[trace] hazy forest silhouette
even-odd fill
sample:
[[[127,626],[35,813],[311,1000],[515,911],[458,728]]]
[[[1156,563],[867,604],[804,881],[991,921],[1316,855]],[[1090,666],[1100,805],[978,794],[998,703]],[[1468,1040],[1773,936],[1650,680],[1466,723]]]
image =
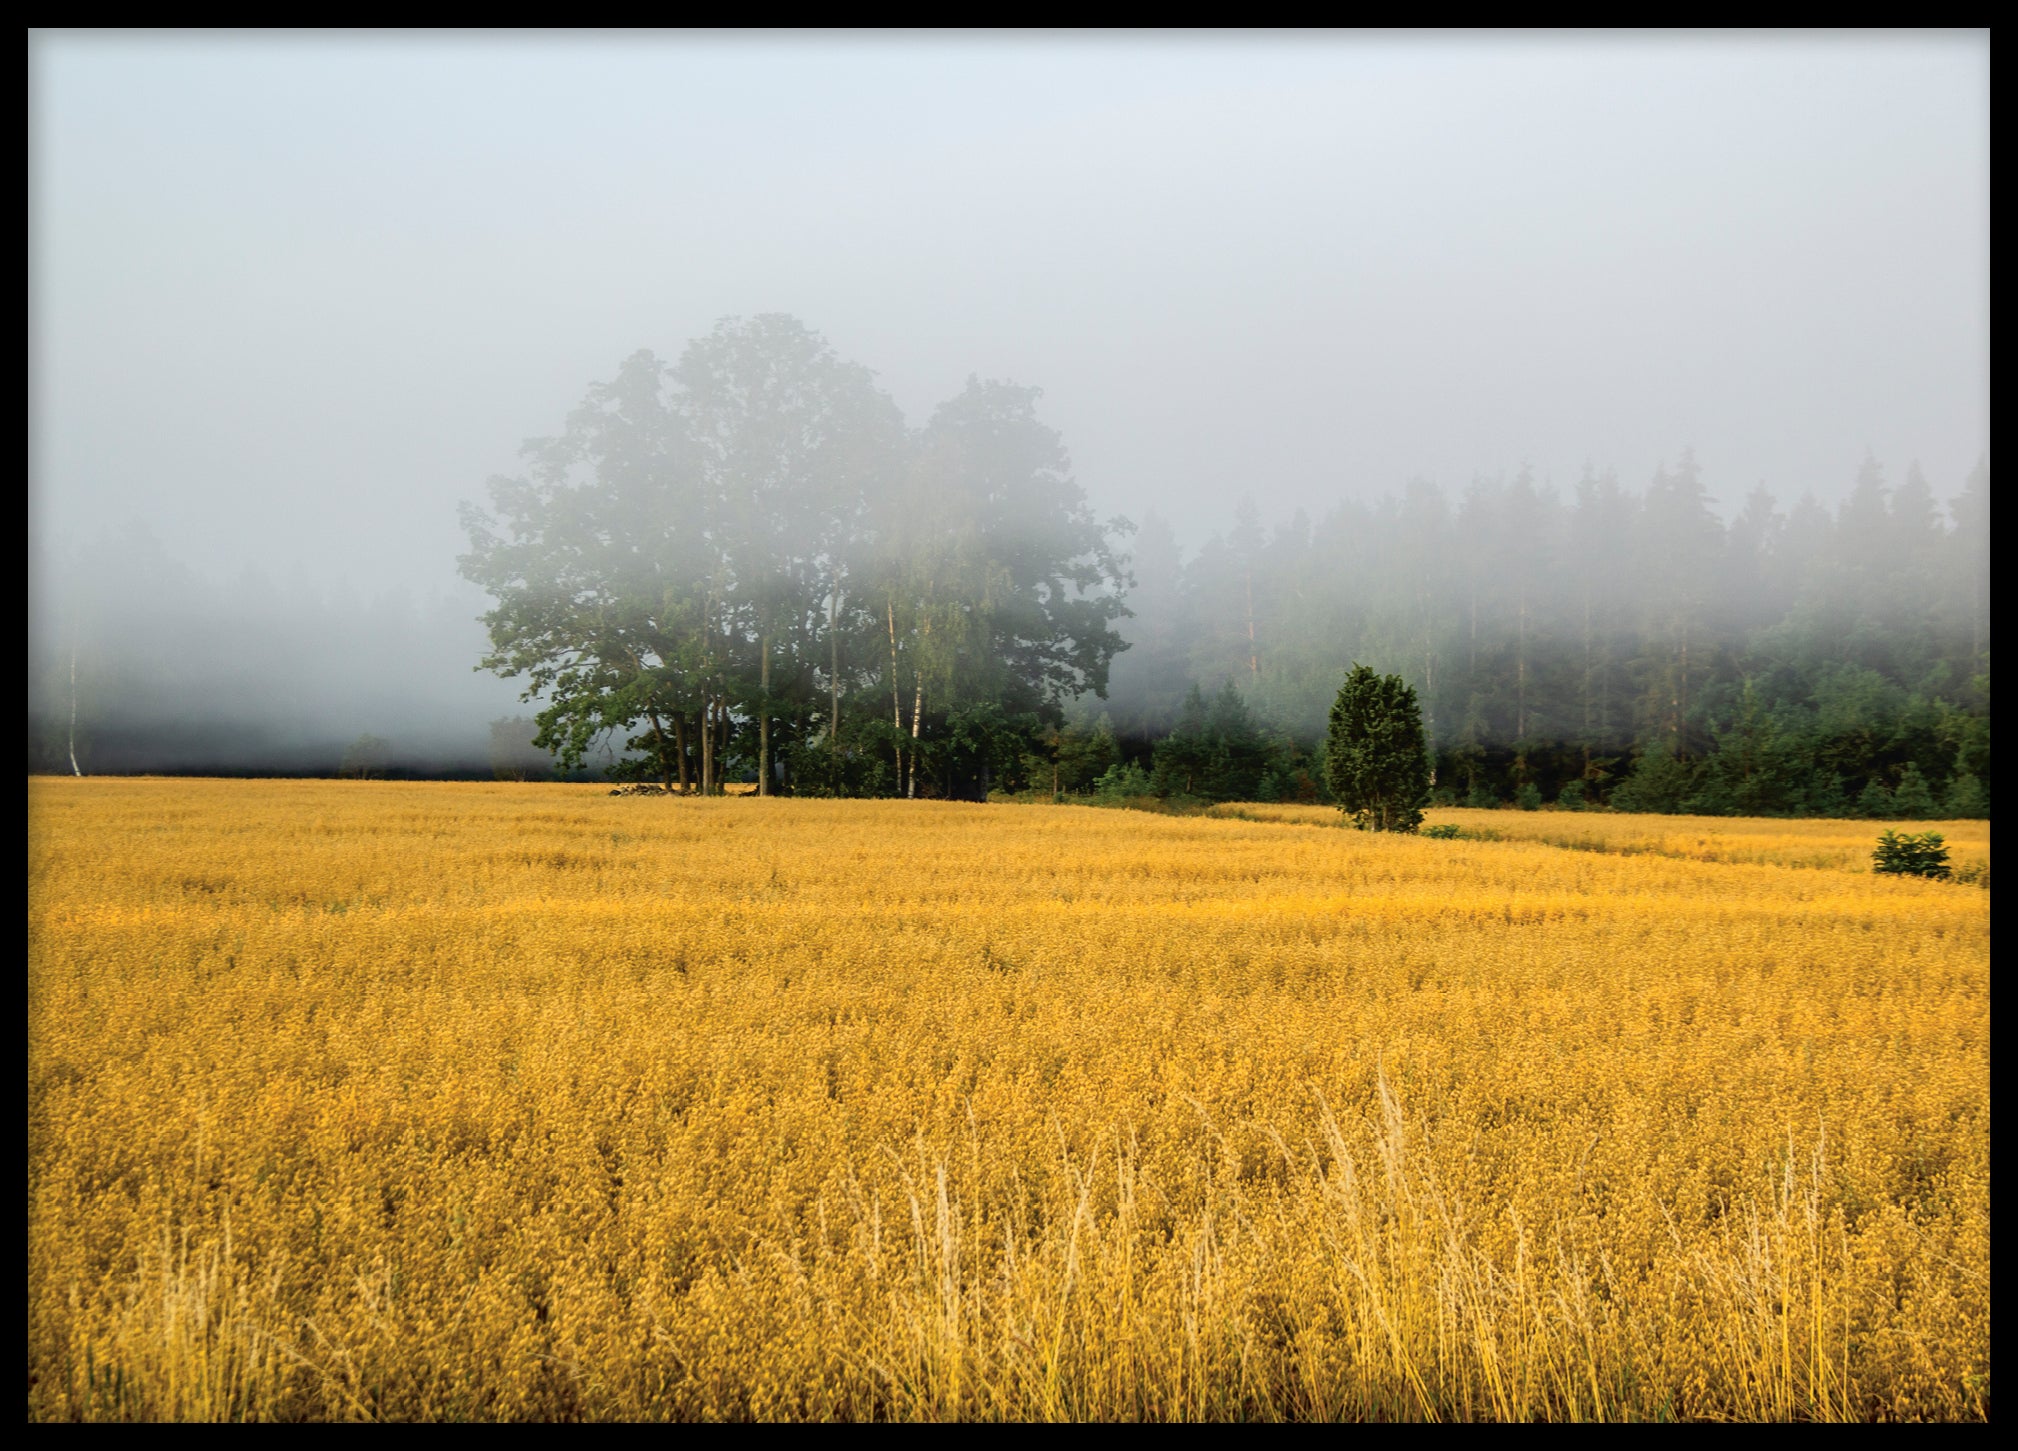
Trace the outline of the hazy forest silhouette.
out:
[[[979,379],[913,429],[863,370],[790,318],[728,320],[671,364],[637,353],[466,514],[465,577],[489,593],[488,633],[468,588],[424,599],[288,592],[254,571],[227,588],[200,581],[139,532],[111,536],[60,561],[32,555],[29,770],[229,774],[641,778],[691,790],[759,779],[779,793],[977,798],[991,791],[1321,800],[1323,718],[1354,662],[1404,676],[1424,704],[1441,802],[1730,813],[1908,816],[1988,814],[1989,785],[1988,458],[1945,500],[1913,465],[1895,482],[1869,457],[1837,509],[1751,487],[1733,515],[1689,450],[1637,489],[1594,469],[1565,491],[1521,473],[1447,490],[1419,480],[1373,504],[1346,498],[1322,516],[1270,520],[1250,496],[1189,559],[1165,519],[1095,520],[1035,390]]]

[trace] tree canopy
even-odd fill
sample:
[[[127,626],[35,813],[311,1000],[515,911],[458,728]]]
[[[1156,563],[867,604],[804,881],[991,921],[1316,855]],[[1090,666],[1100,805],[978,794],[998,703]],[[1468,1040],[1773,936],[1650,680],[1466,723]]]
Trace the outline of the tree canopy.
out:
[[[1037,390],[976,378],[914,432],[864,368],[846,361],[794,318],[726,319],[670,366],[641,351],[590,392],[560,435],[527,443],[525,475],[491,481],[488,508],[465,504],[463,573],[494,596],[484,668],[527,679],[526,699],[544,698],[535,741],[573,769],[597,740],[620,734],[628,750],[622,772],[710,792],[738,771],[768,790],[957,794],[1061,724],[1066,701],[1103,692],[1120,637],[1122,563],[1112,540],[1126,525],[1093,519],[1058,435],[1036,417]]]

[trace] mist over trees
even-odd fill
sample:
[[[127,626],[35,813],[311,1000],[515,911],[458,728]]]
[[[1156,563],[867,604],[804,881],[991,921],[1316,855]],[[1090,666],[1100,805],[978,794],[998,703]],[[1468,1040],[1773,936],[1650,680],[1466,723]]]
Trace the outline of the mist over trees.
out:
[[[368,597],[349,587],[314,588],[278,570],[247,569],[227,582],[206,581],[168,555],[146,529],[122,529],[59,556],[31,548],[28,647],[28,770],[71,773],[72,710],[77,767],[84,773],[148,773],[336,775],[362,735],[377,737],[371,773],[389,776],[490,775],[487,722],[509,711],[514,694],[507,684],[472,672],[486,639],[467,591],[387,591]]]
[[[535,740],[572,768],[603,738],[621,736],[628,754],[613,774],[711,793],[734,775],[753,774],[760,793],[975,795],[1030,755],[1078,695],[1103,693],[1118,638],[1120,567],[1107,526],[1092,518],[1058,436],[1035,417],[1036,390],[976,379],[912,431],[863,367],[845,361],[794,318],[726,319],[669,366],[647,351],[630,356],[612,382],[595,385],[562,434],[526,444],[527,475],[492,480],[489,508],[465,504],[463,574],[495,596],[485,667],[527,681],[528,697],[545,700]]]
[[[1165,520],[1146,518],[1134,539],[1128,642],[1111,675],[1109,717],[1131,753],[1184,728],[1186,690],[1235,685],[1286,756],[1315,746],[1347,660],[1400,674],[1418,691],[1437,767],[1438,800],[1479,805],[1542,800],[1671,811],[1904,815],[1987,810],[1989,784],[1988,463],[1980,462],[1944,510],[1916,466],[1894,487],[1871,459],[1834,515],[1806,496],[1785,511],[1762,486],[1726,524],[1691,452],[1633,494],[1609,473],[1587,472],[1567,497],[1522,473],[1510,480],[1478,480],[1456,496],[1420,481],[1372,506],[1344,502],[1316,523],[1301,514],[1268,530],[1250,501],[1188,562]]]
[[[1521,473],[1451,492],[1419,480],[1387,498],[1274,521],[1250,498],[1189,558],[1168,520],[1096,520],[1032,388],[978,379],[911,428],[871,375],[792,317],[727,320],[671,362],[636,352],[464,516],[463,576],[488,594],[359,597],[249,570],[228,586],[202,582],[135,530],[56,559],[30,550],[29,769],[119,772],[616,777],[710,791],[733,779],[792,794],[981,797],[992,789],[1121,798],[1327,800],[1326,719],[1350,662],[1402,678],[1419,700],[1440,803],[1907,817],[1987,814],[1990,797],[1988,458],[1945,499],[1914,465],[1897,482],[1868,458],[1838,509],[1753,488],[1731,514],[1689,451],[1636,490],[1592,469],[1566,492]]]

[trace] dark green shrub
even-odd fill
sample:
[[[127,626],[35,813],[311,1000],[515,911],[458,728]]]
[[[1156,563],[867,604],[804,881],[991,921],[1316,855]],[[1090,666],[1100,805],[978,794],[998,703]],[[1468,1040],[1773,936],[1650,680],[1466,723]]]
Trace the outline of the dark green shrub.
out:
[[[1948,878],[1951,874],[1943,836],[1938,832],[1900,833],[1888,829],[1880,837],[1873,855],[1874,873],[1904,874],[1935,878]]]
[[[1152,791],[1150,777],[1137,763],[1129,762],[1110,766],[1094,783],[1094,796],[1103,801],[1117,801],[1129,798],[1150,795]]]
[[[1462,838],[1463,834],[1460,827],[1455,824],[1447,823],[1426,827],[1419,833],[1424,837],[1441,840]]]

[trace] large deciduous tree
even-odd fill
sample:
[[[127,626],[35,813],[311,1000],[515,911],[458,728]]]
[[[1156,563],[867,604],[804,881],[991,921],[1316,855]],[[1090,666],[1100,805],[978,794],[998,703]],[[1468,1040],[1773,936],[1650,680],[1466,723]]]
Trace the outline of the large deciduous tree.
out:
[[[464,506],[472,546],[461,567],[499,602],[485,617],[494,647],[481,666],[529,679],[527,698],[546,697],[537,741],[573,768],[605,733],[629,731],[626,772],[718,790],[731,753],[766,792],[803,771],[812,790],[883,788],[919,795],[922,762],[977,761],[984,781],[1006,745],[975,752],[976,707],[997,707],[989,721],[1060,725],[1066,700],[1103,689],[1119,640],[1121,569],[1105,526],[1092,519],[1058,436],[1035,417],[1037,390],[975,380],[913,435],[873,379],[792,318],[727,319],[668,368],[646,351],[628,359],[614,382],[595,385],[560,437],[527,444],[528,476],[491,481],[489,509]]]

